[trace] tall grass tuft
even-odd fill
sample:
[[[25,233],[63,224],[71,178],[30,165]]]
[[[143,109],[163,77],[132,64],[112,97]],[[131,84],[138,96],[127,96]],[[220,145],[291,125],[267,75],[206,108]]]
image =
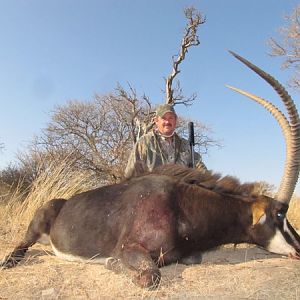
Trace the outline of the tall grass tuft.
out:
[[[28,194],[26,196],[17,188],[6,203],[2,203],[0,207],[0,229],[1,235],[4,235],[11,240],[17,238],[20,233],[24,233],[36,210],[46,202],[51,199],[58,198],[63,198],[67,199],[77,193],[82,192],[95,187],[95,181],[89,172],[75,169],[72,162],[69,158],[63,161],[55,161],[51,162],[47,170],[43,171],[38,178],[34,181]]]

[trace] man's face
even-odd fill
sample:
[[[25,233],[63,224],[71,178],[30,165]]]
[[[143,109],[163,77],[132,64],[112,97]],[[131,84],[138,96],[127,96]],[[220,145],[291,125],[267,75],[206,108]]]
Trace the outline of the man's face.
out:
[[[177,117],[174,113],[170,112],[168,112],[164,114],[163,117],[157,116],[155,119],[155,123],[159,132],[163,135],[170,136],[168,135],[172,135],[176,127]]]

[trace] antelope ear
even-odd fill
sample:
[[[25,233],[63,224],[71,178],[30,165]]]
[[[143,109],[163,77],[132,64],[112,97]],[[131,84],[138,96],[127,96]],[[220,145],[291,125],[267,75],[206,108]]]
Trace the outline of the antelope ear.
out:
[[[266,220],[266,215],[265,211],[266,207],[267,204],[264,202],[256,202],[252,204],[252,216],[253,220],[252,222],[253,226],[257,224],[263,224]]]

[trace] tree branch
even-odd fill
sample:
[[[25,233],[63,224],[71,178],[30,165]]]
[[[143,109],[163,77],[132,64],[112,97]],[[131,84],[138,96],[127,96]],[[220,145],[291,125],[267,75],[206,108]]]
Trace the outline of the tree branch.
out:
[[[188,20],[188,24],[186,25],[184,37],[183,37],[180,48],[180,51],[178,55],[173,56],[173,68],[171,74],[167,77],[166,82],[166,103],[171,104],[176,102],[174,94],[175,89],[172,87],[175,77],[180,73],[179,66],[185,58],[189,48],[193,46],[196,46],[200,44],[200,42],[197,34],[198,26],[205,23],[205,18],[202,17],[201,13],[197,11],[194,7],[189,7],[184,10],[185,16]],[[180,91],[176,97],[177,98],[185,99],[182,95],[179,82],[176,91]],[[182,103],[186,103],[183,100]]]

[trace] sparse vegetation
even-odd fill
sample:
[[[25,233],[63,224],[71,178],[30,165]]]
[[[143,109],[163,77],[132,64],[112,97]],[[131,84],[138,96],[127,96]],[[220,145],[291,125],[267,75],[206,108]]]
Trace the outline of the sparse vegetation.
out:
[[[280,35],[278,39],[272,38],[269,41],[270,51],[272,56],[276,57],[280,57],[282,60],[282,68],[292,70],[289,82],[289,86],[300,92],[300,78],[299,74],[300,66],[300,50],[299,52],[300,46],[300,7],[299,3],[289,15],[285,17],[285,25],[278,30]]]

